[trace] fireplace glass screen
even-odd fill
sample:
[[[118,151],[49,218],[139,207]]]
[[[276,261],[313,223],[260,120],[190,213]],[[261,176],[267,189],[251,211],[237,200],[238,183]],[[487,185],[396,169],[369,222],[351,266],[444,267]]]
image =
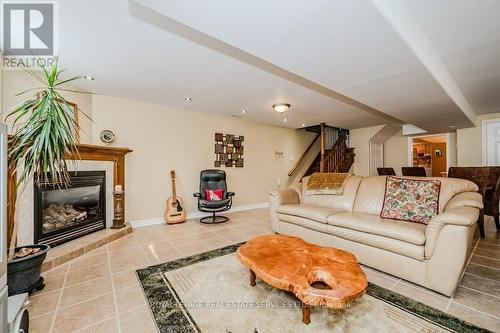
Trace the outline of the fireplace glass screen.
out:
[[[88,186],[73,188],[59,190],[45,191],[42,194],[42,234],[52,232],[58,229],[65,228],[93,220],[97,218],[102,218],[102,214],[100,204],[100,185]]]
[[[39,187],[35,185],[35,242],[52,245],[57,245],[98,230],[105,229],[105,171],[83,171],[81,172],[70,172],[71,182],[70,187],[64,188],[59,188],[56,186]]]

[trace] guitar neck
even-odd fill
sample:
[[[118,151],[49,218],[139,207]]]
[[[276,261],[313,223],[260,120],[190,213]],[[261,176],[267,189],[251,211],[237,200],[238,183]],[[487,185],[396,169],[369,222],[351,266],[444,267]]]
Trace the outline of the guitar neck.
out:
[[[173,201],[175,202],[177,200],[176,197],[176,190],[175,179],[172,179],[172,193]]]

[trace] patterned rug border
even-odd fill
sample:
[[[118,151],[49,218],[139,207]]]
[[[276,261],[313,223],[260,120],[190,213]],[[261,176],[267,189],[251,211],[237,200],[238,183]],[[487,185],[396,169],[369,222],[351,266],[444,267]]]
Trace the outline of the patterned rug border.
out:
[[[201,331],[187,309],[183,305],[174,289],[168,280],[164,277],[163,273],[233,253],[246,242],[242,242],[206,252],[137,270],[137,275],[144,293],[148,301],[150,310],[155,320],[159,333],[200,333]],[[369,282],[366,293],[371,296],[397,307],[407,312],[453,332],[492,333],[491,331],[474,325],[417,301]]]

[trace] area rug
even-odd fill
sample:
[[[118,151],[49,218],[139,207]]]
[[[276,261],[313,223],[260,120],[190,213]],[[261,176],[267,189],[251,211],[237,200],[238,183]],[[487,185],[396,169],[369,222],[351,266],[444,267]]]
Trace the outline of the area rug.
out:
[[[249,287],[248,269],[240,264],[234,253],[241,243],[216,250],[142,269],[137,271],[138,276],[159,332],[166,333],[268,333],[335,332],[490,332],[406,297],[370,283],[365,295],[357,300],[346,310],[333,310],[325,308],[312,308],[310,325],[302,324],[301,304],[290,294],[271,287],[258,279],[255,287]]]

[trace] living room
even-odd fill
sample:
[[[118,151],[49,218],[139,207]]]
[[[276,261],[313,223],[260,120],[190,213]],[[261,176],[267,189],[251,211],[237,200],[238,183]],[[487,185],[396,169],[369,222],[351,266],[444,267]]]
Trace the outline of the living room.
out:
[[[0,332],[148,332],[500,332],[500,233],[499,228],[500,166],[497,145],[500,128],[500,3],[492,0],[393,1],[389,0],[297,2],[282,1],[222,2],[136,0],[122,1],[20,1],[2,1],[1,107],[2,113],[2,253],[0,257],[0,314]]]

